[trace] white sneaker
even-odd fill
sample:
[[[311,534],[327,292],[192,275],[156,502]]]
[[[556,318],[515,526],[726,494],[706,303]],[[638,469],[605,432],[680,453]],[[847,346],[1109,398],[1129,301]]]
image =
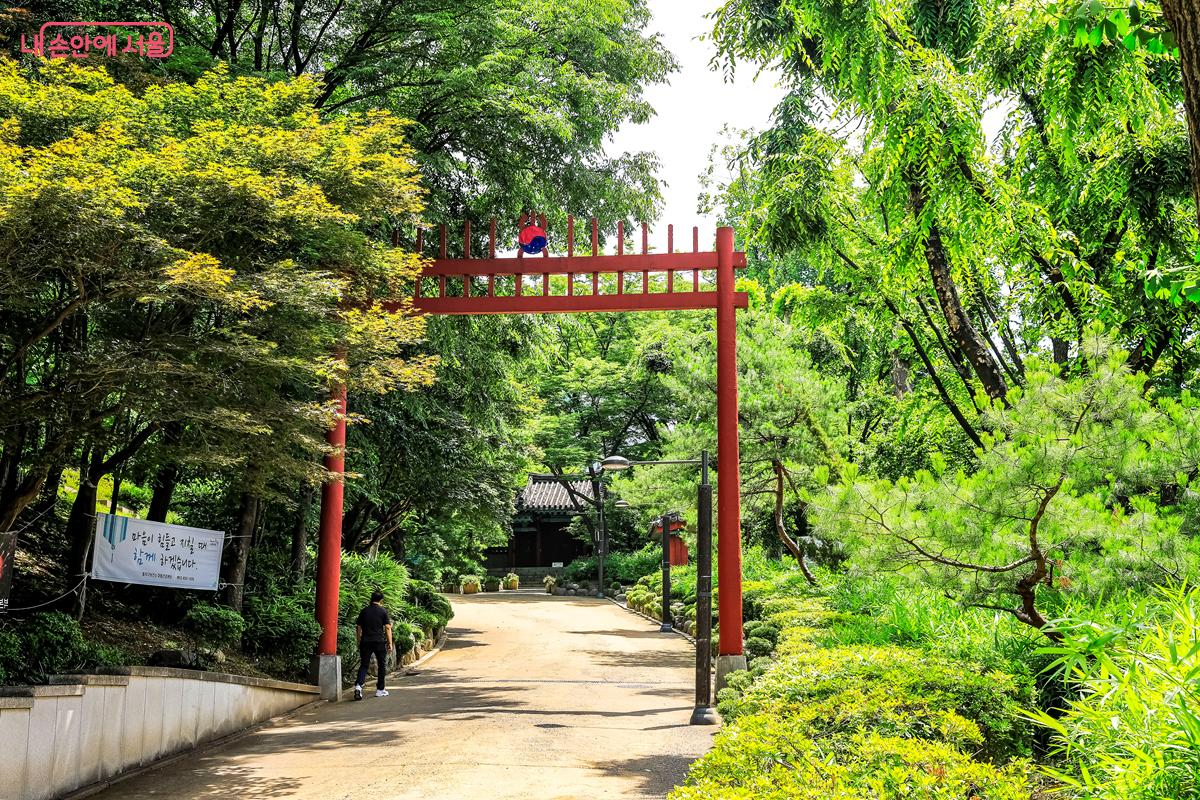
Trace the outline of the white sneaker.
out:
[[[354,685],[354,700],[363,700],[363,687],[359,685]]]
[[[376,697],[384,697],[389,696],[389,692],[385,689],[383,690],[378,690],[374,693]]]

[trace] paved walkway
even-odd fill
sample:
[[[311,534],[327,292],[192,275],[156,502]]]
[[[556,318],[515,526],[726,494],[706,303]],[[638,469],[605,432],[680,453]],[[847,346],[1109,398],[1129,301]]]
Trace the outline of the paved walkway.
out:
[[[240,798],[244,800],[299,798],[306,800],[450,800],[460,798],[503,798],[507,800],[596,800],[600,798],[659,798],[684,778],[688,764],[708,748],[715,728],[689,726],[695,653],[686,641],[603,600],[522,592],[457,596],[446,648],[421,666],[389,680],[390,697],[324,705],[254,733],[225,748],[188,759],[119,784],[96,797],[111,800]]]

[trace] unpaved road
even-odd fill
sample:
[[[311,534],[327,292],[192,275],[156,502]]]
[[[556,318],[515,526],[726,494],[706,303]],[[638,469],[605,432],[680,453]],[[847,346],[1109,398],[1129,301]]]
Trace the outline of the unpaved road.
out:
[[[198,800],[205,798],[347,800],[494,798],[505,800],[596,800],[600,798],[659,798],[684,778],[688,764],[708,749],[715,727],[690,727],[694,650],[682,639],[603,600],[508,592],[453,597],[456,614],[444,649],[419,667],[389,680],[390,697],[324,705],[254,733],[220,750],[197,755],[115,785],[95,798]]]

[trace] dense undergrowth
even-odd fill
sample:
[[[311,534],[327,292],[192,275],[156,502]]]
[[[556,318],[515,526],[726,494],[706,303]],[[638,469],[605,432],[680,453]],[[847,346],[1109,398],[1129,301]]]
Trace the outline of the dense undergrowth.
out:
[[[282,571],[262,570],[263,579],[248,593],[242,614],[212,602],[193,592],[172,609],[157,609],[158,624],[152,624],[140,597],[124,599],[112,588],[98,603],[97,620],[138,616],[142,623],[126,621],[117,640],[93,634],[99,624],[93,619],[84,627],[62,611],[45,611],[6,621],[0,629],[0,683],[44,683],[49,675],[85,671],[102,667],[145,663],[154,650],[183,650],[195,666],[265,675],[288,680],[307,680],[313,647],[320,631],[314,615],[314,587],[311,579],[296,583]],[[383,591],[392,619],[397,655],[408,653],[417,644],[437,636],[454,614],[449,603],[432,584],[411,577],[405,567],[385,554],[372,558],[344,553],[339,600],[338,650],[343,660],[343,676],[351,677],[358,656],[353,620],[376,589]],[[144,641],[140,647],[129,640],[131,626]]]
[[[798,570],[751,547],[747,554],[743,613],[750,670],[732,675],[717,700],[725,724],[710,752],[693,765],[687,783],[670,794],[671,800],[954,798],[977,799],[1061,797],[1113,800],[1120,798],[1196,798],[1200,792],[1200,589],[1162,589],[1148,596],[1133,591],[1080,606],[1057,594],[1045,598],[1062,638],[1058,643],[1005,613],[966,607],[900,578],[818,572],[819,586],[811,587]],[[678,624],[695,618],[694,568],[672,570],[673,613]],[[628,594],[631,606],[656,616],[661,602],[661,575],[645,575]]]

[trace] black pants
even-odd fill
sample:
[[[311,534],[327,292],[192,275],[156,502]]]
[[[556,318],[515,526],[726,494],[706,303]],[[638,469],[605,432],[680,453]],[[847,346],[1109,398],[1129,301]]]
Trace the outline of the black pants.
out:
[[[382,691],[385,687],[386,666],[387,658],[387,642],[361,642],[359,646],[360,652],[360,665],[356,685],[361,687],[366,679],[372,655],[377,659],[377,689]]]

